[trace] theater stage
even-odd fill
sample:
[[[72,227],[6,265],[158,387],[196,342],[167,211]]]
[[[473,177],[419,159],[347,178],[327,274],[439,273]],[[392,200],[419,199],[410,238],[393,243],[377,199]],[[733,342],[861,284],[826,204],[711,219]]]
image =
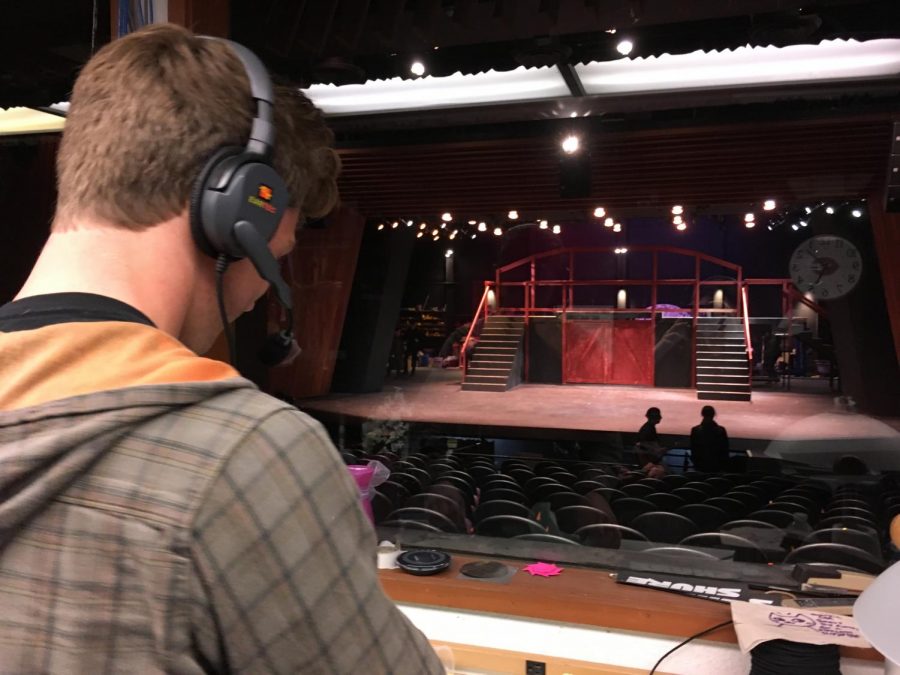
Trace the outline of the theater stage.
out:
[[[706,402],[697,400],[694,390],[601,385],[549,385],[527,384],[503,393],[461,391],[459,370],[422,368],[412,377],[388,377],[382,392],[366,394],[336,394],[300,402],[300,408],[325,421],[394,420],[440,425],[440,433],[478,435],[486,437],[588,440],[609,432],[636,433],[649,406],[659,406],[664,417],[657,430],[670,447],[686,447],[691,427],[700,421],[700,409]],[[836,407],[832,395],[756,389],[751,402],[714,401],[720,423],[728,429],[733,450],[747,449],[773,456],[829,467],[835,457],[850,452],[864,456],[874,468],[900,468],[900,418],[877,418],[843,411]]]

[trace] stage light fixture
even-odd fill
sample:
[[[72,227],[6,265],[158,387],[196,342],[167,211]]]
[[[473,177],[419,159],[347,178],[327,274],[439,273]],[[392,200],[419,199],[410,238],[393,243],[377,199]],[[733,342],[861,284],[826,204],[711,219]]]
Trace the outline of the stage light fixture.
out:
[[[671,213],[674,215],[679,215],[683,214],[683,206],[679,205],[674,205],[671,209]]]
[[[791,226],[794,231],[798,231],[799,229],[799,225],[795,223],[791,225]]]
[[[445,222],[442,222],[440,225],[440,229],[446,229],[447,225]]]
[[[427,227],[427,223],[423,222],[420,225],[419,229],[421,230],[425,230]]]
[[[515,210],[510,210],[508,214],[508,219],[513,220],[514,220],[518,219],[519,215],[517,211]]]
[[[399,222],[398,221],[394,221],[392,224],[392,229],[395,229],[399,226]]]
[[[439,236],[440,231],[438,230],[440,229],[435,228],[432,232],[432,236]]]
[[[444,212],[441,217],[441,220],[445,222],[450,222],[453,218],[452,219],[452,214],[449,212]]]
[[[766,211],[771,211],[776,208],[776,204],[775,200],[771,199],[764,200],[763,209]]]
[[[425,65],[420,61],[417,60],[412,62],[410,66],[410,70],[412,74],[418,77],[424,75],[426,71]]]
[[[744,217],[744,222],[747,223],[754,222],[755,220],[755,214],[751,212],[750,213],[746,213]]]
[[[384,229],[385,227],[384,223],[379,223],[377,229],[380,231]]]
[[[602,218],[606,216],[606,211],[604,207],[600,206],[599,206],[595,208],[593,213],[594,217],[598,218]]]
[[[806,227],[808,226],[808,221],[802,220],[800,220],[799,223],[800,226],[805,228]]]
[[[485,222],[479,222],[478,225],[478,231],[483,232],[487,231],[487,227]]]
[[[561,233],[561,229],[560,225],[557,224],[553,226],[552,230],[553,234],[557,235]]]
[[[407,228],[408,227],[412,227],[414,223],[413,222],[412,220],[408,220],[406,223]]]
[[[424,232],[420,231],[417,234],[417,238],[420,238],[424,236]]]
[[[548,229],[549,225],[547,220],[540,220],[539,223],[539,228],[542,229]]]
[[[475,220],[469,220],[468,223],[470,225],[476,225],[477,221]]]
[[[471,235],[471,239],[476,239],[477,235],[476,233],[472,233]]]
[[[853,209],[851,212],[852,216],[856,218],[860,218],[862,215],[862,213],[860,209]]]
[[[579,151],[580,145],[580,140],[578,136],[570,133],[562,142],[561,145],[562,150],[567,154],[573,154]]]
[[[812,213],[812,208],[808,206],[807,206],[803,208],[805,209],[804,210],[807,215]]]
[[[749,220],[751,221],[745,221],[745,226],[747,229],[751,229],[755,227],[755,223],[756,224],[754,220]]]
[[[433,239],[434,243],[435,242],[439,241],[440,237],[439,236],[435,236]]]
[[[825,210],[826,213],[830,215],[834,214],[834,208],[831,206],[827,206]]]
[[[454,231],[449,235],[449,239],[451,240],[455,239],[457,233]]]
[[[676,225],[676,229],[679,231],[683,231],[687,229],[687,227],[686,223],[682,222]]]
[[[496,236],[500,236],[503,234],[503,230],[499,226],[494,228],[493,233]]]
[[[767,228],[768,231],[773,231],[774,229],[772,225],[768,225]]]
[[[622,227],[621,223],[616,222],[613,226],[613,232],[618,233],[622,231]]]
[[[447,250],[445,253],[445,257],[448,258],[452,257],[454,253],[452,249],[447,249]]]
[[[675,215],[673,218],[673,224],[678,225],[680,225],[684,223],[684,218],[680,215]]]
[[[611,217],[607,217],[604,221],[604,227],[611,228],[614,226],[614,221]]]
[[[617,44],[616,48],[617,52],[625,56],[629,55],[633,49],[634,45],[632,41],[627,39],[623,39]]]

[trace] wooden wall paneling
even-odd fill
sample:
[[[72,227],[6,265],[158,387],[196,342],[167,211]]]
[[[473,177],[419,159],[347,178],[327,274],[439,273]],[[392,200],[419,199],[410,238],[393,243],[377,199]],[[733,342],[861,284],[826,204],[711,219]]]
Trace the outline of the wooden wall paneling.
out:
[[[326,394],[330,387],[363,233],[364,220],[360,214],[347,206],[343,206],[328,217],[325,229],[303,229],[298,233],[296,249],[293,254],[293,291],[296,337],[303,351],[292,364],[269,371],[269,385],[271,392],[287,394],[296,399]],[[270,329],[278,327],[278,321],[271,321]],[[274,308],[276,316],[280,311],[276,303]]]
[[[868,206],[884,289],[886,309],[890,321],[894,345],[898,360],[900,363],[900,213],[885,213],[884,208],[884,195],[876,193],[868,201]]]

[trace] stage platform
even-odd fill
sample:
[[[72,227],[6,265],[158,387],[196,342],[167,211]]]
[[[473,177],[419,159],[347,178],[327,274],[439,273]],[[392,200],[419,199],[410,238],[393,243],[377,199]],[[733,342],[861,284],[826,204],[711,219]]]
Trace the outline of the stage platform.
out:
[[[503,393],[461,391],[461,371],[424,368],[411,377],[388,377],[382,392],[366,394],[336,394],[300,402],[300,408],[323,420],[398,420],[444,426],[447,433],[468,433],[487,437],[586,440],[610,433],[635,434],[645,420],[644,415],[649,405],[661,408],[663,419],[657,429],[671,447],[687,447],[691,427],[700,422],[700,410],[705,403],[712,403],[718,412],[717,421],[726,428],[732,440],[732,450],[744,449],[828,467],[836,456],[848,453],[861,455],[874,467],[900,469],[900,418],[879,418],[843,411],[835,405],[833,395],[756,390],[752,402],[698,401],[694,390],[602,385],[549,385],[527,384]]]

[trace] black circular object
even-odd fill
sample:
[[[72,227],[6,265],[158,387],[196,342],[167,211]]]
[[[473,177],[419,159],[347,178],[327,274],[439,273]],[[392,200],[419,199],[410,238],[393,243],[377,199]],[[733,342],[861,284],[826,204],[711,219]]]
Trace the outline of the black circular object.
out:
[[[461,567],[460,572],[465,576],[479,579],[498,578],[506,575],[507,571],[506,565],[495,561],[481,561],[477,562],[471,562],[466,564]]]
[[[417,550],[413,551],[407,551],[399,555],[396,561],[399,568],[406,572],[414,575],[423,576],[436,574],[446,569],[450,566],[451,556],[443,552],[431,550]]]

